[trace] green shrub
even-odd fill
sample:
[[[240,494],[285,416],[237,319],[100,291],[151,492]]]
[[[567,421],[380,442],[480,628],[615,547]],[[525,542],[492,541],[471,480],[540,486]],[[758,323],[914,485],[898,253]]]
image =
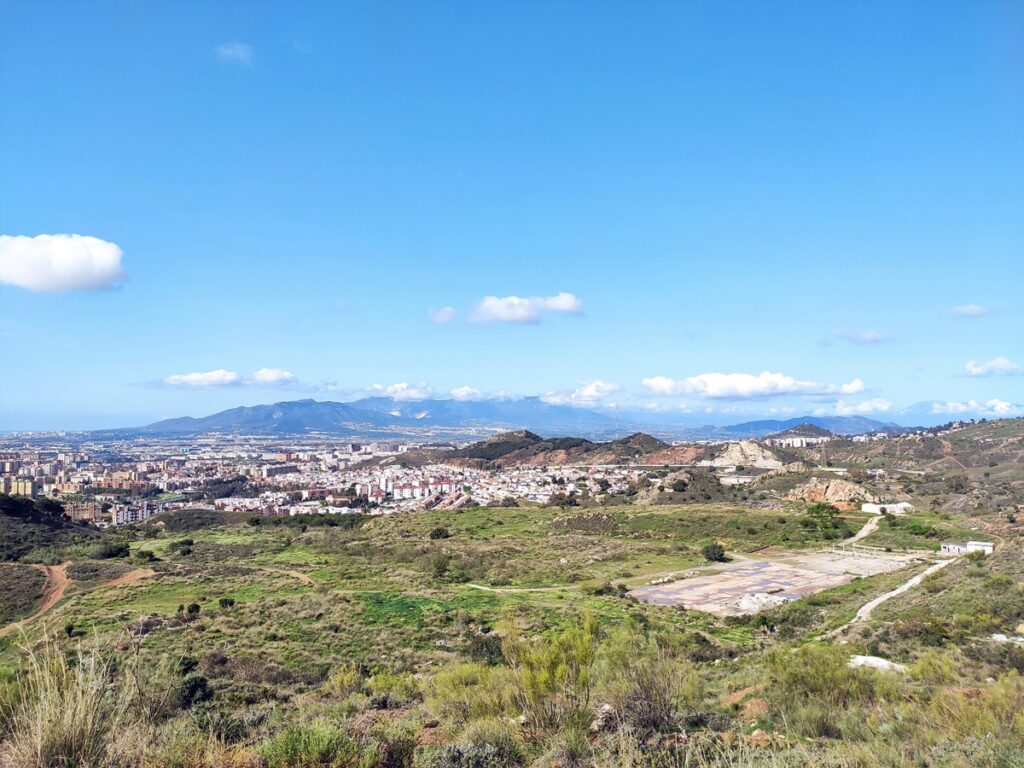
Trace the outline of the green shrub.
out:
[[[716,542],[705,545],[701,551],[705,559],[710,562],[724,562],[726,559],[726,554],[724,546]]]
[[[503,651],[515,671],[515,691],[517,703],[526,719],[527,731],[536,736],[552,735],[566,728],[587,728],[591,716],[590,703],[593,685],[593,671],[598,646],[596,622],[589,616],[576,624],[571,625],[561,632],[535,642],[507,636]]]
[[[671,729],[677,724],[679,710],[697,710],[703,702],[704,694],[702,681],[689,661],[674,658],[651,636],[643,634],[638,628],[628,625],[615,633],[601,648],[600,674],[602,699],[610,704],[618,722],[641,731],[654,731]]]
[[[324,719],[317,719],[306,723],[291,726],[263,745],[260,751],[267,768],[357,768],[362,765],[363,751],[359,744],[340,726]]]

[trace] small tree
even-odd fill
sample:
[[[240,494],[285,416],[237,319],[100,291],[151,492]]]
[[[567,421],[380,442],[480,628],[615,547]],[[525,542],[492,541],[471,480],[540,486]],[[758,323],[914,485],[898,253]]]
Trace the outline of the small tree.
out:
[[[429,538],[432,540],[448,539],[451,535],[447,528],[442,526],[437,526],[430,531]]]

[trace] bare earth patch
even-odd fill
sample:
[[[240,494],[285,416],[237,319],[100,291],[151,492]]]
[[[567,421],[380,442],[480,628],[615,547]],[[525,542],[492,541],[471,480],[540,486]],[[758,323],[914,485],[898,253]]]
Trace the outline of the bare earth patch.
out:
[[[858,577],[866,577],[899,569],[913,561],[914,556],[835,551],[792,554],[746,561],[736,567],[721,567],[709,573],[665,584],[643,586],[631,590],[629,594],[643,602],[660,605],[678,606],[701,611],[720,617],[756,613],[762,608],[846,584]]]

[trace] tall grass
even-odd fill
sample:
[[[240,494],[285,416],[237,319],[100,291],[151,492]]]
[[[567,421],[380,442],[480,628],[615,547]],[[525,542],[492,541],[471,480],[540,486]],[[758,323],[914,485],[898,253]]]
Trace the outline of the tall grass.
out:
[[[17,768],[132,768],[138,764],[146,740],[145,730],[133,710],[133,692],[125,676],[120,674],[95,648],[87,651],[80,647],[69,659],[52,640],[46,638],[39,647],[27,649],[26,665],[18,680],[22,695],[12,706],[3,758]]]

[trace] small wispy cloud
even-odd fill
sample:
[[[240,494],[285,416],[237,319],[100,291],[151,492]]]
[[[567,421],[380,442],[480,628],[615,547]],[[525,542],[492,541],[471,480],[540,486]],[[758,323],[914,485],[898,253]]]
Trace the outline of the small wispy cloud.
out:
[[[832,406],[825,406],[815,409],[811,414],[816,416],[831,415],[842,416],[863,415],[889,412],[892,408],[892,402],[883,398],[873,398],[855,403],[848,403],[839,398]]]
[[[446,306],[439,309],[432,309],[428,310],[428,316],[433,323],[438,324],[446,324],[452,322],[456,316],[456,310],[452,307]]]
[[[975,400],[961,401],[933,402],[930,413],[940,415],[947,414],[951,415],[974,414],[982,416],[1005,417],[1024,414],[1024,405],[1014,403],[996,398],[992,398],[983,402]]]
[[[989,312],[988,308],[975,304],[965,304],[967,305],[953,306],[950,311],[952,314],[964,317],[977,317],[985,315]]]
[[[374,395],[390,397],[396,400],[405,401],[423,400],[431,397],[432,393],[430,386],[422,382],[415,384],[411,384],[407,382],[402,382],[390,385],[374,385],[369,388],[369,392]]]
[[[461,401],[470,401],[484,399],[483,393],[479,390],[469,386],[462,386],[450,390],[449,394],[454,400]]]
[[[997,357],[989,361],[980,363],[973,360],[968,361],[964,366],[964,371],[968,376],[977,377],[1013,375],[1020,374],[1024,371],[1022,368],[1005,357]]]
[[[854,331],[848,330],[836,330],[832,333],[835,338],[859,345],[867,345],[881,343],[890,339],[872,328],[867,330]]]
[[[237,41],[218,44],[214,50],[216,55],[221,61],[251,66],[254,60],[254,50],[251,45]]]
[[[484,297],[475,307],[470,318],[475,323],[498,323],[531,324],[540,322],[542,316],[549,313],[572,314],[577,315],[582,313],[582,302],[571,292],[561,292],[551,296],[521,297],[513,295],[503,297],[491,296]]]

